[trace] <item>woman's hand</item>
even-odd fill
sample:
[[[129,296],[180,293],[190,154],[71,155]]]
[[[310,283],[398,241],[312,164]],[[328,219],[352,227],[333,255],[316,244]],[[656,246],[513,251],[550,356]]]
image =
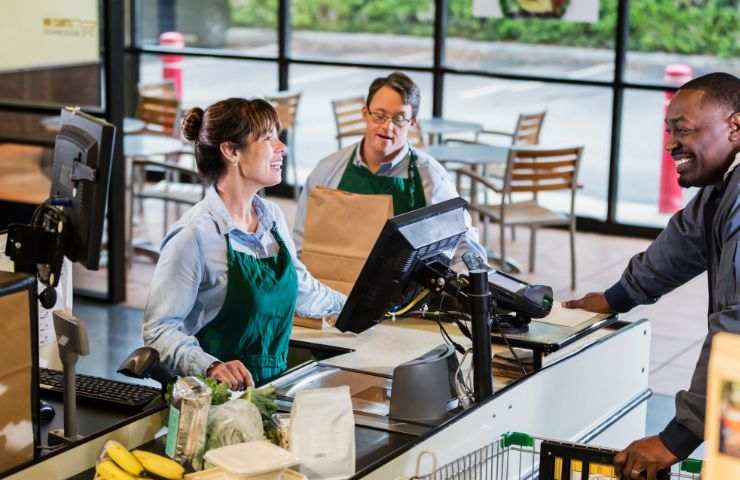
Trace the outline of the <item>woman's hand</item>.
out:
[[[229,385],[230,390],[243,390],[248,386],[254,386],[254,382],[251,374],[241,361],[237,360],[230,361],[216,364],[210,367],[207,372],[207,377],[216,379]]]

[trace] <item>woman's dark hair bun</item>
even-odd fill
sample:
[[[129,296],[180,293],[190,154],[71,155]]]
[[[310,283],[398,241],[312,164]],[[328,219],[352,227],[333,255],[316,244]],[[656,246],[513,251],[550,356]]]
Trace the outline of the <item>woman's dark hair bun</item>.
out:
[[[181,129],[185,139],[192,142],[198,140],[200,132],[203,122],[204,110],[199,107],[191,108],[184,116]]]

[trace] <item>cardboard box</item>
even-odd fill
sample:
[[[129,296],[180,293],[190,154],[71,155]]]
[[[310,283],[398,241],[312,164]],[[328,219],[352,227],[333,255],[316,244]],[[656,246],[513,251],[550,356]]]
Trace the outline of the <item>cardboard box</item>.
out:
[[[740,336],[727,333],[717,333],[712,340],[707,390],[707,408],[705,420],[705,433],[706,447],[702,478],[706,480],[740,478]]]
[[[38,366],[37,315],[35,297],[35,279],[29,275],[0,272],[0,337],[5,361],[0,363],[0,475],[13,468],[33,460],[39,436],[38,407]]]

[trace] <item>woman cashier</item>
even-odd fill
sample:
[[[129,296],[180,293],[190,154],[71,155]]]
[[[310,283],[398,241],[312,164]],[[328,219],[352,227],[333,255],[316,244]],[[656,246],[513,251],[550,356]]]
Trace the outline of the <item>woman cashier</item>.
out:
[[[234,389],[264,382],[285,370],[293,316],[295,311],[304,316],[315,317],[338,314],[345,300],[343,295],[319,283],[298,260],[284,216],[279,207],[257,195],[258,190],[280,183],[285,145],[278,139],[279,122],[276,111],[266,101],[231,98],[213,104],[205,110],[194,108],[187,113],[182,125],[183,136],[194,143],[198,170],[210,185],[204,199],[187,211],[165,236],[152,282],[143,323],[143,341],[158,350],[163,363],[180,375],[204,375],[226,382]]]

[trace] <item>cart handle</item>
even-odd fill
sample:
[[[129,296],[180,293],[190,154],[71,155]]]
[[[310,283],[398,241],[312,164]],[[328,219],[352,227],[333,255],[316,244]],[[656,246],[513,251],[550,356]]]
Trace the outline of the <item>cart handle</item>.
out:
[[[534,438],[526,433],[516,432],[509,432],[502,434],[500,441],[500,448],[506,448],[512,445],[523,447],[534,447]]]
[[[689,458],[681,462],[681,471],[688,473],[699,474],[701,473],[702,465],[703,464],[702,460],[694,459]]]

